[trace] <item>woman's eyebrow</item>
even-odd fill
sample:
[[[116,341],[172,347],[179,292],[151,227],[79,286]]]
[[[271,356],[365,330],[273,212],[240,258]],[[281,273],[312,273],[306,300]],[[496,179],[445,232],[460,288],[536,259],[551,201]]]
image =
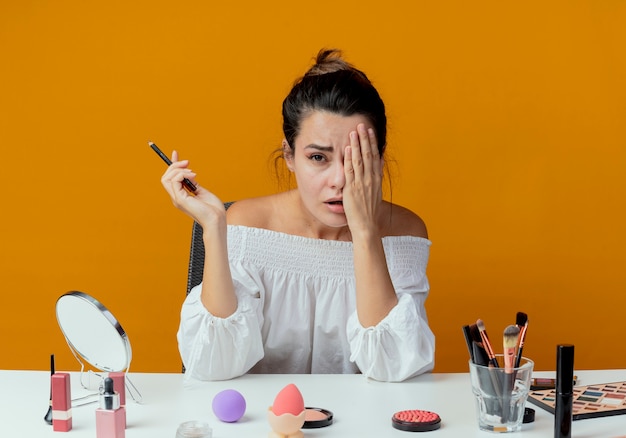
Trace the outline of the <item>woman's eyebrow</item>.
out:
[[[314,144],[310,144],[304,147],[305,151],[307,149],[314,149],[318,151],[327,152],[333,152],[334,148],[331,146],[325,146]]]

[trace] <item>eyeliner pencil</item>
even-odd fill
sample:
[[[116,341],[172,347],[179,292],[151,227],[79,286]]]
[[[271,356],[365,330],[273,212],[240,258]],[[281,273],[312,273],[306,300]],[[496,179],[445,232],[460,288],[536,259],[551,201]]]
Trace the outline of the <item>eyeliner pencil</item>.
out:
[[[168,166],[172,164],[172,161],[158,148],[156,144],[150,141],[148,143],[151,148],[155,151]],[[183,181],[183,185],[190,191],[196,193],[194,192],[198,189],[197,188],[192,181],[184,177]]]

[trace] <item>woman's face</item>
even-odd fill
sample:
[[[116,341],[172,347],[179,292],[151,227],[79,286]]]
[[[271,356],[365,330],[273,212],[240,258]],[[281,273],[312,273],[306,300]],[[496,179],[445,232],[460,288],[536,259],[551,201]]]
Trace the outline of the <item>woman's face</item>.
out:
[[[349,133],[356,130],[358,123],[363,123],[366,128],[374,128],[368,119],[362,115],[344,116],[329,112],[321,111],[314,111],[301,122],[300,132],[295,141],[293,156],[286,155],[287,164],[290,170],[294,172],[299,192],[303,205],[310,215],[324,226],[333,227],[342,227],[348,225],[344,211],[342,192],[346,181],[344,170],[344,150],[350,143]]]

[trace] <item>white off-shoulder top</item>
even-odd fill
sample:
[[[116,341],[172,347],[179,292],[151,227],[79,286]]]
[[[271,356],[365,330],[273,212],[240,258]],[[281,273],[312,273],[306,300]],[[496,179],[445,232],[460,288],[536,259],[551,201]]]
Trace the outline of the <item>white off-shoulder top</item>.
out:
[[[377,326],[365,328],[360,324],[356,312],[355,283],[353,261],[353,247],[351,242],[314,239],[251,227],[228,225],[228,249],[231,272],[238,300],[238,310],[227,318],[214,317],[206,309],[200,300],[201,284],[191,290],[182,307],[178,338],[179,349],[188,377],[204,380],[221,380],[236,377],[246,373],[361,373],[370,378],[383,381],[401,381],[432,369],[434,365],[434,336],[428,325],[424,304],[429,291],[426,269],[431,242],[424,238],[409,236],[387,236],[383,241],[388,267],[399,302]]]

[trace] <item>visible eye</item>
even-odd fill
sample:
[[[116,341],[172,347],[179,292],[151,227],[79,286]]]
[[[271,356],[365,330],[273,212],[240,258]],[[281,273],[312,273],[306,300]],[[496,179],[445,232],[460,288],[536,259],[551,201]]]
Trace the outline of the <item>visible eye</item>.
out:
[[[320,162],[324,161],[325,157],[323,155],[319,154],[313,154],[309,156],[309,159],[313,161]]]

